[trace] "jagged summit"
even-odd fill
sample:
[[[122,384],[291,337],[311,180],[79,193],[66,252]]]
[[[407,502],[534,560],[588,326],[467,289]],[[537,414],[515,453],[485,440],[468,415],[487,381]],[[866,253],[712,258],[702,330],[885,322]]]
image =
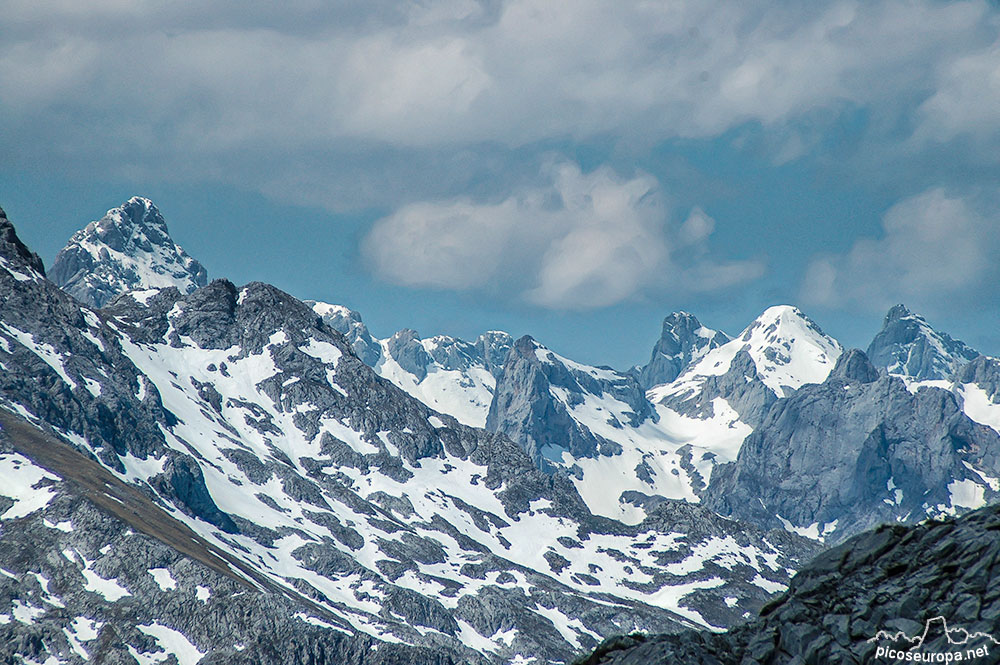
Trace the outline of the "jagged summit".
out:
[[[888,311],[881,330],[870,344],[867,354],[874,365],[891,373],[911,377],[918,380],[937,380],[948,379],[962,366],[980,356],[979,352],[947,334],[936,330],[921,316],[912,312],[905,305],[897,304]]]
[[[653,349],[649,363],[640,370],[639,381],[645,389],[673,381],[692,362],[704,356],[707,352],[724,344],[730,340],[729,336],[722,332],[710,329],[702,325],[695,316],[683,311],[670,313],[663,321],[661,336]]]
[[[136,289],[175,287],[183,293],[190,293],[207,283],[207,273],[204,267],[171,239],[163,215],[149,199],[135,196],[120,206],[111,209],[99,220],[92,222],[72,236],[65,248],[58,253],[50,271],[49,278],[80,301],[95,307],[102,307],[119,294]]]

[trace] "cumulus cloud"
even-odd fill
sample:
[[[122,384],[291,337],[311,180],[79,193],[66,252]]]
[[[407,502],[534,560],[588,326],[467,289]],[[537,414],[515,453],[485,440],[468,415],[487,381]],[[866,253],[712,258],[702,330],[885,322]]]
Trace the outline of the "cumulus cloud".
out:
[[[647,145],[675,137],[711,138],[749,121],[779,129],[819,110],[871,107],[944,139],[972,126],[988,134],[1000,131],[996,108],[973,95],[986,74],[995,75],[998,49],[996,14],[986,1],[886,0],[872,3],[838,0],[810,3],[736,3],[708,0],[651,3],[640,0],[427,0],[405,3],[384,1],[211,3],[103,0],[94,3],[0,0],[0,122],[5,128],[0,147],[11,164],[40,159],[45,151],[59,151],[50,162],[90,169],[142,165],[179,178],[231,178],[269,192],[282,192],[280,182],[306,180],[287,155],[322,156],[337,164],[359,148],[383,147],[409,163],[425,154],[492,144],[515,150],[535,142],[612,136]],[[349,184],[340,198],[313,187],[315,201],[333,209],[353,206]],[[792,136],[776,160],[797,154]],[[915,118],[912,110],[924,98],[928,100]]]
[[[706,243],[715,223],[703,210],[695,209],[682,224],[671,223],[660,183],[645,173],[624,179],[606,167],[585,174],[575,163],[552,163],[543,175],[549,181],[543,186],[524,188],[499,201],[482,203],[465,199],[410,204],[377,222],[363,242],[363,253],[375,272],[384,279],[398,284],[465,291],[478,290],[513,296],[544,307],[587,308],[608,306],[652,290],[692,291],[717,289],[757,278],[764,267],[755,261],[716,262],[710,257]]]
[[[808,302],[835,307],[856,304],[878,310],[897,302],[939,304],[946,300],[964,303],[974,299],[984,290],[990,290],[997,272],[995,257],[1000,244],[999,220],[995,212],[986,215],[974,200],[949,193],[941,188],[934,188],[899,202],[890,208],[883,217],[881,238],[859,238],[849,251],[841,255],[818,257],[809,266],[803,283],[802,296]]]

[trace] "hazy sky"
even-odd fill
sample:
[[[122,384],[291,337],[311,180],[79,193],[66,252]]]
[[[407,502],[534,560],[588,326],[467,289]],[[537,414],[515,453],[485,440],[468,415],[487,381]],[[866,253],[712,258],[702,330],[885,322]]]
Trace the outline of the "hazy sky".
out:
[[[374,333],[383,337],[403,327],[470,338],[487,328],[530,334],[566,356],[624,367],[646,361],[664,315],[677,308],[692,311],[707,325],[735,333],[769,304],[794,303],[847,345],[866,346],[889,306],[900,301],[987,353],[1000,354],[1000,10],[995,3],[928,0],[868,2],[745,2],[617,0],[189,2],[0,0],[0,203],[28,243],[50,261],[72,232],[134,194],[150,196],[163,212],[174,237],[216,277],[268,281],[298,296],[345,304],[360,311]]]

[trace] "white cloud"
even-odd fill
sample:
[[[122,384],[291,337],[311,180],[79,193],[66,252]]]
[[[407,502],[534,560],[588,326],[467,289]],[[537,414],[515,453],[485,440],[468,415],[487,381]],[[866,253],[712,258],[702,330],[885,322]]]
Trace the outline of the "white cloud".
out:
[[[644,173],[625,180],[606,167],[585,174],[573,163],[552,164],[544,174],[551,181],[544,186],[523,189],[496,203],[478,203],[468,200],[410,204],[376,223],[363,243],[363,252],[376,274],[389,281],[405,285],[462,290],[483,290],[521,298],[544,307],[589,308],[611,305],[653,290],[689,291],[721,288],[759,277],[763,267],[757,262],[715,263],[708,256],[706,242],[715,222],[701,210],[695,210],[682,225],[671,224],[658,181]]]
[[[939,303],[945,300],[966,302],[992,283],[997,267],[993,258],[1000,242],[997,216],[984,215],[971,200],[934,188],[899,202],[887,211],[882,220],[883,237],[858,239],[849,251],[841,255],[818,257],[810,264],[803,283],[802,296],[808,302],[836,307],[857,304],[878,310],[900,301],[911,303]]]

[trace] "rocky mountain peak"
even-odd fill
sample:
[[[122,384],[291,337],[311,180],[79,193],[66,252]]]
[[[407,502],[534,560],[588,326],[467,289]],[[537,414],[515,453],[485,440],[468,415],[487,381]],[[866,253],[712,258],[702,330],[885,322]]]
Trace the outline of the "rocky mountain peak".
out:
[[[639,377],[640,382],[646,389],[673,381],[692,362],[704,356],[707,352],[728,342],[730,338],[724,333],[704,327],[695,316],[686,312],[680,311],[671,313],[663,321],[661,336],[654,347],[649,363],[640,370]]]
[[[756,365],[760,379],[780,397],[804,384],[823,382],[841,353],[840,343],[825,334],[819,326],[794,306],[780,305],[768,308],[748,326],[735,341],[744,345]]]
[[[40,257],[28,249],[19,238],[13,225],[8,219],[5,212],[0,207],[0,257],[18,267],[25,266],[42,276],[46,275],[44,266]]]
[[[72,236],[65,248],[59,252],[51,268],[50,279],[79,300],[91,306],[102,307],[120,293],[137,289],[175,287],[183,293],[190,293],[207,283],[207,271],[171,239],[163,216],[151,200],[141,197],[133,197],[122,205],[111,209],[100,219],[92,222]]]
[[[411,329],[402,329],[393,335],[387,342],[388,352],[401,368],[417,377],[418,382],[422,380],[427,376],[427,368],[433,361],[422,345],[418,333]]]
[[[921,316],[912,312],[902,304],[891,307],[884,320],[883,327],[870,344],[867,353],[873,364],[891,373],[912,377],[919,380],[937,380],[950,378],[959,368],[980,355],[975,349],[945,333],[936,330]]]

